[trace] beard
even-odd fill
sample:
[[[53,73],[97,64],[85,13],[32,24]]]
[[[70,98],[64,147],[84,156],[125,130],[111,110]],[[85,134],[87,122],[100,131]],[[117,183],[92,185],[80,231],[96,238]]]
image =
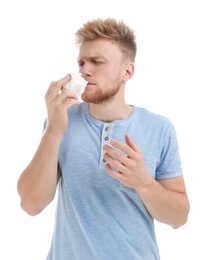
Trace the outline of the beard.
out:
[[[88,103],[101,104],[105,103],[113,99],[114,97],[118,92],[121,86],[122,81],[116,80],[116,84],[114,84],[114,87],[110,89],[106,90],[105,89],[103,90],[98,88],[91,92],[92,91],[87,92],[83,92],[81,96],[82,100]]]

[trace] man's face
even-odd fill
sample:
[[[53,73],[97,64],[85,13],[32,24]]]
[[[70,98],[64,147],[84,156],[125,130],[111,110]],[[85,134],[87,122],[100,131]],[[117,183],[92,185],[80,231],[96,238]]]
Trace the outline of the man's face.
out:
[[[122,61],[122,55],[117,45],[108,40],[102,39],[95,40],[86,42],[82,45],[80,49],[78,61],[80,72],[88,83],[82,95],[82,100],[86,102],[91,103],[99,104],[111,100],[118,92],[122,83],[123,74],[125,70],[124,69],[124,65]]]

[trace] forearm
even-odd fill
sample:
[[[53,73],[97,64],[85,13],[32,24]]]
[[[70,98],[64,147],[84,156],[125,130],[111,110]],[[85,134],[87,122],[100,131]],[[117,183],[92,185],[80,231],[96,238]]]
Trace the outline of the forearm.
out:
[[[57,183],[59,179],[58,168],[58,154],[61,140],[61,136],[55,136],[50,133],[46,131],[43,136],[40,143],[38,148],[33,158],[29,164],[25,169],[19,178],[17,186],[18,192],[21,198],[21,206],[28,214],[33,215],[37,214],[43,210],[52,200],[54,197],[56,190]]]
[[[137,191],[146,207],[149,212],[152,216],[154,218],[158,221],[169,225],[173,227],[173,228],[177,228],[186,223],[189,211],[189,204],[188,199],[186,193],[172,190],[164,188],[161,184],[156,181],[157,180],[152,179],[149,183],[142,186]]]

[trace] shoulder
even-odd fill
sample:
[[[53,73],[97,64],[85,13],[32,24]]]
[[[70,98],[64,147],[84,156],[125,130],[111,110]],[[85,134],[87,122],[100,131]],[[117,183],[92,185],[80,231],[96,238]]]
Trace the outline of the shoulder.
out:
[[[141,107],[134,106],[134,108],[138,117],[146,123],[150,125],[159,126],[168,127],[172,127],[173,125],[171,121],[168,117],[165,116],[151,111],[145,108]]]

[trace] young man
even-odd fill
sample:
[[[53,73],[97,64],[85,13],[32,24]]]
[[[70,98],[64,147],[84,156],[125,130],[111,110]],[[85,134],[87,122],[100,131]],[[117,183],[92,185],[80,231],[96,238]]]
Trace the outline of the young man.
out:
[[[88,83],[81,97],[83,102],[79,103],[77,98],[72,92],[62,87],[72,79],[70,75],[51,83],[45,96],[48,117],[45,123],[45,130],[36,153],[29,164],[20,176],[18,183],[18,191],[21,198],[21,206],[29,215],[37,215],[53,200],[58,183],[58,202],[56,216],[56,223],[50,250],[47,260],[151,260],[160,259],[154,229],[154,220],[170,225],[174,228],[178,228],[186,223],[189,211],[189,203],[182,174],[181,165],[176,134],[173,125],[167,118],[150,112],[145,109],[125,103],[125,87],[127,82],[134,74],[134,62],[136,54],[136,42],[133,30],[124,23],[113,19],[95,19],[86,23],[76,32],[76,42],[79,47],[79,55],[78,60],[79,70],[83,77]]]

